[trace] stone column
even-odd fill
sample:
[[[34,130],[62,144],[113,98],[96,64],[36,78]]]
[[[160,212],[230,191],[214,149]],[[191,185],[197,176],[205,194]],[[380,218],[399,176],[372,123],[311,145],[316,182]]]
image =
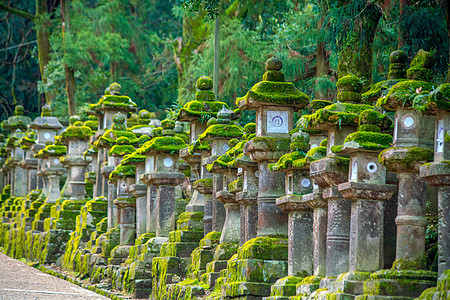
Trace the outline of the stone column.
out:
[[[149,232],[147,229],[147,185],[140,183],[136,183],[130,187],[130,191],[135,198],[136,196],[136,231],[137,237],[144,233]]]
[[[324,277],[326,273],[326,264],[327,242],[327,225],[328,221],[327,216],[327,202],[322,198],[322,194],[321,190],[318,186],[314,188],[313,193],[307,194],[303,196],[302,200],[313,209],[313,235],[312,239],[313,243],[313,275]]]
[[[221,236],[220,239],[220,243],[240,243],[241,224],[240,217],[240,205],[236,200],[236,196],[228,190],[228,186],[236,177],[236,169],[228,171],[223,176],[223,189],[215,193],[219,201],[223,204],[226,211],[225,214],[225,218]]]
[[[117,197],[114,201],[114,203],[117,207],[119,216],[118,221],[120,229],[120,245],[134,245],[136,237],[136,198],[130,197],[129,192],[129,188],[132,184],[135,178],[125,178],[119,179],[117,186],[118,191],[117,193]]]
[[[450,141],[446,137],[450,136],[450,114],[448,110],[440,109],[436,115],[435,137],[434,156],[434,162],[429,164],[422,165],[420,168],[420,177],[432,186],[438,186],[438,214],[439,220],[438,252],[439,256],[438,263],[438,272],[439,276],[443,275],[444,271],[450,269],[450,241],[448,237],[450,236],[450,149]],[[441,91],[450,85],[442,85],[432,94],[431,98],[433,101],[446,99]]]
[[[241,230],[244,234],[244,238],[241,241],[241,245],[247,241],[257,236],[258,214],[257,198],[259,177],[258,179],[257,175],[258,169],[255,165],[255,163],[250,161],[250,159],[246,155],[247,160],[246,165],[242,164],[243,170],[243,191],[236,194],[236,200],[241,206]]]

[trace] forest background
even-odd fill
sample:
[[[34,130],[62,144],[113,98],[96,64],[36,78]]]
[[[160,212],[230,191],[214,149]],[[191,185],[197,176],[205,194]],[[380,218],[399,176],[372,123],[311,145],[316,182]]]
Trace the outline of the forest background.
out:
[[[15,104],[22,104],[30,117],[37,116],[45,103],[50,103],[56,116],[65,122],[70,114],[86,115],[89,103],[96,103],[107,86],[115,81],[121,84],[123,94],[130,96],[140,109],[147,109],[160,119],[174,114],[185,102],[195,98],[195,80],[202,75],[213,77],[214,61],[214,18],[220,15],[220,46],[218,99],[232,105],[236,97],[241,96],[262,78],[265,60],[274,55],[283,61],[286,80],[294,82],[297,88],[314,98],[331,100],[336,96],[336,79],[353,69],[340,63],[339,57],[345,57],[364,81],[366,90],[372,84],[387,78],[390,53],[398,48],[406,51],[411,59],[419,49],[435,52],[436,62],[433,81],[436,85],[448,81],[450,27],[447,21],[449,9],[445,0],[354,0],[264,0],[63,0],[0,0],[0,121],[13,114]],[[246,112],[240,120],[245,124],[252,116]]]

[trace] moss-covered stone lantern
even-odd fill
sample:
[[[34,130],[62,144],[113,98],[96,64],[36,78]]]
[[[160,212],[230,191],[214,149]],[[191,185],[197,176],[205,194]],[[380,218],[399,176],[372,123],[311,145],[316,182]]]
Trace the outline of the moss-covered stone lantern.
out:
[[[338,91],[337,98],[338,102],[319,109],[311,115],[305,116],[303,125],[308,129],[318,129],[327,130],[327,157],[310,163],[310,168],[311,176],[316,184],[323,189],[322,197],[327,201],[328,214],[327,233],[327,243],[326,276],[335,276],[348,271],[350,228],[350,215],[351,201],[344,198],[336,187],[341,183],[347,182],[349,158],[338,156],[332,151],[335,147],[339,148],[344,142],[347,135],[355,131],[357,127],[360,113],[367,109],[371,109],[373,106],[361,104],[361,95],[362,83],[356,76],[350,75],[339,78],[337,83]]]
[[[269,166],[273,171],[280,171],[285,172],[285,189],[286,195],[276,200],[276,205],[288,214],[288,242],[288,276],[298,276],[306,273],[312,276],[313,270],[313,245],[311,242],[313,238],[313,219],[312,208],[302,201],[302,195],[312,192],[312,183],[309,174],[309,168],[305,168],[300,164],[294,163],[304,158],[309,147],[309,135],[300,131],[293,134],[290,147],[294,151],[283,156],[277,163]]]
[[[157,187],[156,212],[156,237],[168,237],[170,232],[175,230],[175,186],[179,185],[184,179],[184,174],[179,171],[179,150],[187,146],[183,140],[179,137],[174,136],[175,121],[166,119],[161,122],[162,128],[160,135],[147,142],[140,150],[140,154],[147,156],[148,162],[146,161],[147,166],[145,175],[149,183]]]
[[[26,131],[28,126],[31,122],[31,120],[28,116],[24,116],[24,107],[21,105],[16,105],[15,108],[14,112],[14,116],[9,117],[7,120],[3,121],[1,125],[5,130],[9,130],[12,135],[18,128],[22,131]]]
[[[398,199],[397,216],[395,220],[397,226],[396,259],[391,270],[373,278],[366,283],[368,287],[383,284],[396,289],[396,295],[401,296],[418,297],[422,290],[435,285],[436,273],[425,270],[426,266],[423,257],[425,253],[425,236],[427,221],[425,214],[425,206],[427,191],[427,185],[419,176],[419,166],[433,160],[434,117],[421,114],[421,104],[425,103],[424,98],[428,99],[433,84],[425,81],[417,80],[408,80],[397,83],[391,88],[386,96],[379,99],[376,104],[387,110],[395,110],[395,125],[393,139],[393,147],[387,149],[380,153],[378,160],[388,170],[398,174]],[[409,78],[428,78],[431,52],[419,51],[407,72]],[[416,288],[413,293],[408,287],[397,285],[404,280],[419,280],[420,277],[421,282],[416,284]],[[401,274],[395,276],[396,280],[392,281],[392,275],[400,270]],[[376,291],[375,296],[383,291]]]
[[[53,144],[49,143],[46,147],[38,152],[35,157],[41,160],[42,167],[41,170],[41,175],[46,178],[46,187],[42,194],[46,197],[44,203],[39,208],[32,225],[34,230],[44,231],[44,220],[50,217],[52,207],[56,205],[61,196],[60,183],[60,178],[66,171],[66,170],[60,161],[60,157],[64,156],[67,152],[67,148],[61,142],[57,141]]]
[[[103,151],[108,158],[108,160],[102,164],[101,173],[105,180],[108,180],[108,227],[109,229],[113,227],[117,224],[118,213],[117,208],[113,202],[116,197],[117,189],[115,181],[109,181],[109,177],[111,173],[120,163],[123,156],[131,152],[123,152],[121,151],[129,149],[129,145],[120,145],[120,140],[132,144],[137,144],[138,140],[133,132],[127,130],[125,123],[127,118],[120,112],[114,115],[113,122],[111,129],[106,130],[94,145],[98,149]],[[119,145],[115,149],[111,152],[112,148],[116,145]]]
[[[127,166],[135,166],[135,180],[134,184],[130,185],[129,191],[136,199],[136,235],[139,236],[144,233],[148,232],[147,219],[148,209],[149,209],[147,201],[147,186],[141,179],[145,172],[145,166],[146,156],[144,155],[138,154],[139,149],[128,155],[125,155],[120,165]],[[149,136],[143,135],[139,138],[140,142],[140,146],[143,147],[144,143],[150,140]]]
[[[420,177],[431,185],[438,187],[439,234],[438,247],[439,251],[438,268],[438,272],[439,276],[443,275],[444,271],[450,269],[450,242],[448,238],[450,235],[450,84],[447,83],[440,86],[430,94],[429,99],[427,104],[428,108],[424,112],[435,114],[436,121],[435,124],[435,130],[434,159],[432,163],[427,164],[420,166]]]
[[[242,139],[235,148],[237,148],[242,152],[234,160],[231,164],[241,169],[242,175],[242,190],[236,193],[236,200],[241,206],[241,240],[240,245],[257,236],[258,215],[257,198],[258,190],[258,164],[252,161],[248,156],[243,153],[243,149],[246,142],[255,137],[255,123],[249,123],[244,126],[244,135]]]
[[[386,184],[386,169],[378,161],[378,154],[382,150],[391,146],[393,136],[381,132],[380,126],[386,124],[386,116],[370,109],[364,111],[360,114],[358,131],[347,136],[343,145],[332,149],[340,155],[350,155],[348,182],[338,184],[338,191],[342,193],[343,197],[351,201],[350,233],[349,250],[349,272],[339,275],[338,279],[329,286],[329,290],[337,296],[362,293],[364,281],[369,278],[369,273],[383,268],[384,264],[383,252],[384,248],[383,236],[384,216],[384,201],[390,200],[392,196],[397,190],[397,186],[392,184]]]
[[[284,74],[281,70],[282,62],[276,58],[267,59],[263,80],[252,87],[245,96],[236,100],[238,107],[243,110],[256,110],[256,137],[249,141],[244,147],[244,152],[254,161],[258,163],[259,173],[258,209],[258,236],[287,235],[287,215],[275,205],[275,200],[284,194],[284,174],[269,171],[268,164],[276,161],[289,151],[290,139],[289,131],[293,128],[293,115],[294,109],[299,109],[309,104],[309,97],[296,89],[292,82],[284,82]]]
[[[271,58],[266,63],[266,71],[261,82],[257,83],[245,96],[236,100],[238,107],[243,110],[256,110],[256,136],[244,145],[244,154],[248,155],[251,160],[258,163],[258,174],[259,180],[257,201],[258,205],[258,226],[257,237],[246,242],[238,249],[236,258],[227,265],[228,280],[222,287],[222,297],[245,297],[249,295],[260,297],[269,295],[271,284],[278,279],[287,275],[288,243],[286,238],[288,233],[287,214],[276,206],[276,199],[284,195],[284,174],[280,172],[273,172],[269,170],[268,165],[276,161],[283,155],[289,152],[290,140],[289,132],[293,126],[293,115],[294,109],[301,109],[309,103],[309,97],[296,89],[292,82],[284,82],[284,75],[282,71],[282,62],[276,58]],[[256,261],[259,266],[255,265]]]
[[[25,154],[24,150],[20,146],[19,140],[26,136],[26,132],[22,132],[20,129],[16,129],[13,135],[10,136],[6,145],[9,151],[10,159],[6,162],[11,171],[11,197],[21,197],[26,196],[27,192],[27,184],[26,171],[20,164],[23,159]]]
[[[224,102],[216,101],[214,92],[212,91],[213,83],[212,79],[206,76],[198,78],[196,84],[197,90],[195,100],[190,101],[185,104],[177,116],[178,121],[186,122],[190,122],[190,134],[189,139],[190,147],[180,150],[180,158],[191,166],[191,171],[194,175],[196,181],[199,181],[193,186],[198,186],[202,192],[207,192],[208,188],[203,183],[200,179],[207,179],[201,176],[201,157],[203,151],[209,152],[210,147],[208,142],[201,143],[197,141],[198,137],[207,129],[207,122],[209,118],[217,116],[217,112],[221,109],[223,105],[227,106]],[[212,196],[208,193],[200,193],[195,187],[190,201],[186,207],[186,212],[203,212],[205,209],[205,195],[208,199]],[[205,233],[212,231],[212,220],[205,218]],[[211,210],[207,208],[206,210]]]
[[[24,137],[19,140],[20,146],[24,152],[24,159],[20,162],[20,166],[25,170],[25,179],[23,183],[26,187],[28,192],[34,190],[37,186],[37,175],[38,159],[34,158],[34,152],[31,147],[36,143],[37,134],[33,131],[29,130]]]
[[[84,154],[87,149],[90,138],[94,133],[89,127],[83,125],[79,116],[71,116],[69,120],[71,125],[61,134],[61,141],[68,145],[67,154],[61,161],[69,171],[69,176],[68,174],[70,189],[70,200],[81,200],[85,199],[85,168],[91,161],[90,157],[85,157]]]
[[[120,230],[120,245],[130,246],[134,244],[136,237],[136,198],[132,196],[129,190],[130,186],[135,182],[135,171],[136,167],[133,165],[125,165],[119,164],[110,175],[110,181],[117,182],[117,197],[114,202],[118,209],[118,222]],[[134,151],[134,147],[132,145],[133,149],[129,151]]]
[[[98,128],[95,137],[100,138],[104,133],[111,128],[114,122],[114,117],[117,113],[121,113],[125,119],[123,123],[126,127],[127,121],[126,117],[129,112],[134,112],[138,106],[127,96],[120,94],[121,86],[117,83],[112,83],[107,89],[106,87],[104,94],[96,104],[90,104],[90,112],[95,114],[98,118]],[[109,173],[104,176],[97,176],[96,188],[95,189],[97,193],[93,196],[106,196],[108,193],[108,181]],[[97,160],[98,168],[100,171],[102,164],[108,161],[107,150],[100,148],[97,154],[98,158]],[[90,143],[94,144],[94,140]]]
[[[146,110],[140,110],[139,113],[137,121],[138,124],[135,125],[131,127],[129,126],[131,131],[136,134],[137,137],[144,135],[151,137],[153,136],[153,130],[155,127],[150,125],[151,119],[151,113]]]
[[[217,159],[220,156],[226,153],[230,148],[228,144],[231,139],[240,138],[243,133],[242,129],[237,125],[231,124],[231,120],[234,116],[234,112],[224,107],[217,113],[217,119],[213,118],[208,121],[208,127],[198,138],[199,143],[208,142],[211,144],[211,156],[202,159],[202,165],[206,167],[206,171],[213,173],[213,178],[212,217],[212,231],[222,231],[224,240],[230,240],[226,236],[230,234],[224,226],[226,215],[224,204],[219,201],[217,193],[225,188],[235,178],[231,178],[223,172],[221,168],[214,168],[214,164],[208,169],[207,165],[213,164]],[[238,203],[232,200],[234,207],[238,207]],[[205,217],[207,217],[207,211],[205,211]],[[237,230],[235,234],[240,233]],[[234,240],[236,236],[230,239]],[[221,198],[225,201],[224,197]]]
[[[391,88],[387,96],[378,100],[378,105],[388,110],[395,110],[395,124],[393,140],[394,147],[387,149],[380,154],[379,160],[387,169],[397,173],[399,180],[398,212],[396,220],[397,228],[397,247],[396,260],[414,260],[422,256],[425,250],[425,232],[426,226],[425,207],[426,183],[419,178],[419,166],[432,160],[433,154],[432,148],[434,143],[434,116],[424,115],[413,106],[431,91],[433,84],[425,81],[409,80],[398,83]],[[421,56],[427,58],[428,54],[419,51],[414,60]],[[396,263],[396,267],[401,268],[401,263]]]

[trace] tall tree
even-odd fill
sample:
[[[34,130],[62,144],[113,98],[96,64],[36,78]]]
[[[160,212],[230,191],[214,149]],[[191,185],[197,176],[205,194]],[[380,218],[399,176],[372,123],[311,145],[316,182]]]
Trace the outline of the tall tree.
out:
[[[64,63],[65,76],[66,86],[66,91],[68,103],[68,111],[70,116],[75,115],[76,113],[76,102],[75,98],[76,86],[76,82],[74,69],[68,66],[67,63]],[[61,14],[62,31],[63,45],[66,41],[66,35],[70,34],[70,27],[69,0],[61,0],[60,4]]]
[[[36,11],[34,15],[26,11],[14,8],[0,1],[0,9],[13,14],[27,19],[33,22],[35,26],[37,40],[38,50],[38,58],[40,71],[42,80],[46,83],[47,79],[45,73],[45,68],[48,64],[50,60],[51,47],[49,39],[51,23],[48,13],[48,6],[46,0],[36,0]],[[46,103],[51,104],[54,95],[47,92],[45,95]]]

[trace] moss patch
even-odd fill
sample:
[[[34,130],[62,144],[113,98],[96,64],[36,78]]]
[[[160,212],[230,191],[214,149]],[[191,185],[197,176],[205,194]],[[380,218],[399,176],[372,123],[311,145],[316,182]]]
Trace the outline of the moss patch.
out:
[[[252,87],[250,91],[243,97],[236,99],[237,107],[246,103],[251,99],[258,102],[264,102],[278,104],[307,105],[310,98],[305,94],[296,89],[293,83],[289,82],[281,82],[265,81],[261,81]]]

